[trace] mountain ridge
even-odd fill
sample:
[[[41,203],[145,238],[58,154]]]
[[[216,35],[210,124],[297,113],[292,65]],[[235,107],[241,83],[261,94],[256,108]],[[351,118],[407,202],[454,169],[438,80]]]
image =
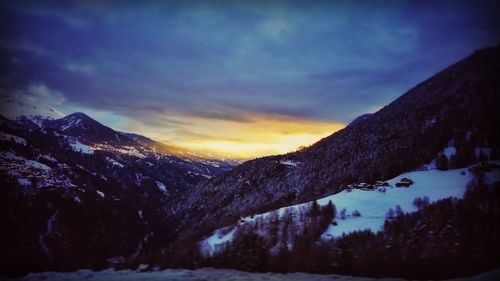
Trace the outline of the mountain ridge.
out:
[[[61,118],[50,121],[48,125],[44,126],[50,128],[63,132],[66,135],[72,136],[91,143],[103,143],[117,145],[137,145],[137,143],[128,137],[119,134],[114,130],[112,128],[108,127],[93,119],[84,113],[80,112],[76,112]]]
[[[232,159],[222,159],[201,153],[194,153],[188,149],[177,146],[171,143],[167,143],[158,141],[137,133],[118,131],[99,122],[83,112],[75,112],[59,118],[55,118],[37,115],[33,115],[29,117],[22,115],[11,121],[32,130],[43,129],[50,129],[55,130],[67,136],[75,137],[79,141],[86,145],[100,145],[120,147],[129,146],[141,147],[154,153],[164,154],[186,159],[190,159],[198,161],[218,161],[229,164],[233,166],[241,163],[243,161]],[[7,120],[11,120],[10,119],[3,117]]]

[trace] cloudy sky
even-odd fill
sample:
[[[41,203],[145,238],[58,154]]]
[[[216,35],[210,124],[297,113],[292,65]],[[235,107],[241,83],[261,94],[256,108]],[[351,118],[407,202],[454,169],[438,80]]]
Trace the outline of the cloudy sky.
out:
[[[4,1],[0,5],[1,110],[3,115],[28,114],[35,104],[39,110],[47,106],[62,114],[81,111],[116,129],[140,133],[161,141],[166,141],[193,149],[201,149],[233,157],[252,157],[291,151],[301,145],[307,145],[343,127],[360,114],[376,111],[424,79],[479,48],[500,44],[499,5],[492,1],[399,1],[140,1],[140,5],[136,2],[113,1]]]

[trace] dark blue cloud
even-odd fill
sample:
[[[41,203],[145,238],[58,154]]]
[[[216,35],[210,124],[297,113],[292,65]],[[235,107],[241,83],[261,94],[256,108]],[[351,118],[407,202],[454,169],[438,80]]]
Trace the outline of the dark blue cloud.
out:
[[[8,27],[0,32],[3,65],[8,69],[1,81],[4,88],[20,88],[35,84],[42,84],[62,94],[68,104],[108,111],[146,122],[151,116],[179,113],[198,117],[248,122],[248,115],[254,113],[274,114],[311,119],[348,122],[358,115],[381,107],[430,75],[479,48],[498,43],[499,25],[495,23],[499,17],[498,5],[493,1],[334,1],[314,2],[294,1],[248,2],[240,1],[202,2],[150,2],[139,4],[130,3],[117,6],[112,2],[23,2],[2,4],[1,24]]]

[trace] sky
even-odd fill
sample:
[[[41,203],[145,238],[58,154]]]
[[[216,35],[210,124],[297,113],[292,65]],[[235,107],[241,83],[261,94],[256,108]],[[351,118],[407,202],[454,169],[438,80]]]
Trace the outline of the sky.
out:
[[[221,157],[250,158],[293,151],[303,145],[308,145],[340,129],[361,114],[375,112],[423,80],[480,48],[500,44],[500,5],[490,1],[272,1],[139,1],[92,1],[3,1],[0,5],[0,58],[2,74],[0,78],[0,112],[7,117],[39,111],[62,115],[80,111],[117,130],[139,133],[157,140],[196,150],[202,150]]]

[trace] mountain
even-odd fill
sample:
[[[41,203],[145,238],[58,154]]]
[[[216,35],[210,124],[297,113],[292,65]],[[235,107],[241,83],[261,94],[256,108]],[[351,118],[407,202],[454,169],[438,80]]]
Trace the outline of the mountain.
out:
[[[200,163],[205,161],[208,165],[233,166],[241,163],[235,160],[227,159],[218,160],[202,154],[196,154],[184,149],[169,143],[158,142],[147,137],[139,134],[127,132],[119,132],[98,122],[82,112],[77,112],[61,118],[54,118],[46,116],[32,115],[28,117],[23,115],[19,116],[15,119],[15,123],[22,126],[26,129],[31,131],[40,129],[45,130],[52,130],[65,137],[72,146],[77,149],[84,148],[88,151],[101,150],[111,151],[123,154],[133,154],[141,157],[147,154],[156,155],[167,155],[184,159],[190,159]]]
[[[34,115],[28,117],[24,115],[22,115],[17,117],[14,120],[19,124],[30,130],[35,130],[46,126],[55,119],[47,116]]]
[[[159,142],[146,137],[135,133],[119,132],[124,136],[133,140],[139,144],[150,149],[151,150],[156,153],[160,153],[172,155],[184,158],[203,160],[204,159],[211,159],[206,157],[194,156],[184,149],[176,146],[170,143]]]
[[[131,165],[135,166],[140,165],[153,166],[153,162],[164,162],[177,168],[164,171],[155,166],[149,172],[156,170],[158,177],[173,176],[166,181],[183,179],[183,183],[171,185],[182,187],[193,184],[192,178],[198,178],[194,182],[211,177],[232,167],[229,162],[202,158],[195,160],[191,158],[182,158],[166,152],[163,148],[169,147],[139,134],[118,132],[100,123],[83,113],[74,113],[59,119],[19,117],[14,122],[0,115],[0,128],[3,134],[23,140],[24,146],[20,147],[14,145],[8,137],[3,138],[2,152],[14,154],[18,152],[25,154],[29,152],[31,159],[35,154],[45,155],[49,158],[54,158],[50,155],[61,155],[63,159],[70,155],[76,155],[89,158],[91,162],[100,160],[101,156],[105,156],[105,160],[113,166],[123,169]],[[135,183],[141,183],[140,177],[132,173]],[[189,179],[184,181],[185,173],[189,173]],[[33,120],[41,121],[35,125]],[[93,166],[97,163],[89,163]],[[129,174],[133,169],[129,168]]]
[[[374,115],[370,113],[366,113],[368,114],[364,114],[358,117],[352,121],[349,125],[350,126],[354,126],[359,123],[368,119],[372,116]]]
[[[141,145],[145,146],[155,151],[170,150],[174,150],[175,148],[171,145],[166,145],[162,143],[153,140],[147,137],[137,134],[133,133],[121,132],[119,133],[124,136],[133,140]]]
[[[184,216],[179,220],[182,227],[178,235],[180,241],[192,236],[196,240],[208,235],[216,228],[232,224],[241,217],[303,202],[339,192],[353,182],[372,182],[392,178],[404,172],[422,168],[437,158],[445,147],[454,147],[457,152],[452,162],[452,167],[463,167],[475,161],[474,148],[487,147],[491,150],[490,159],[497,159],[500,151],[499,115],[500,101],[500,46],[477,51],[468,57],[419,84],[385,107],[366,118],[360,119],[343,129],[305,149],[285,155],[266,157],[246,162],[226,173],[198,185],[195,192],[187,194],[183,201]]]
[[[500,217],[500,160],[481,161],[464,168],[443,170],[432,169],[405,173],[385,182],[380,182],[373,186],[362,182],[352,185],[339,193],[306,203],[284,207],[269,212],[242,217],[234,224],[218,229],[199,243],[201,253],[205,258],[204,267],[219,267],[253,271],[291,272],[296,271],[329,274],[334,273],[353,276],[392,277],[422,280],[466,277],[500,267],[500,244],[497,238],[500,233],[498,222]]]
[[[0,127],[1,127],[3,131],[12,131],[19,130],[21,127],[21,125],[5,117],[0,115]]]
[[[96,267],[112,264],[115,256],[122,264],[144,258],[157,247],[168,245],[175,228],[168,215],[176,212],[179,207],[175,199],[188,192],[197,184],[232,168],[227,162],[218,160],[182,158],[158,151],[140,143],[147,137],[136,135],[127,136],[101,124],[83,113],[75,113],[59,119],[47,119],[35,125],[32,118],[22,118],[15,121],[0,116],[0,195],[2,202],[0,218],[4,229],[1,239],[0,272],[14,275],[30,271],[76,269],[89,266]]]
[[[403,173],[394,178],[372,186],[365,184],[350,185],[343,191],[317,200],[295,205],[288,206],[260,214],[253,214],[249,216],[240,218],[238,222],[216,230],[200,244],[200,249],[204,255],[212,256],[223,251],[229,242],[233,242],[237,232],[254,231],[262,235],[275,250],[283,242],[292,248],[303,230],[308,223],[308,214],[316,203],[318,209],[326,207],[331,201],[337,211],[325,223],[319,232],[321,240],[325,241],[358,231],[369,230],[375,233],[383,229],[386,219],[395,217],[398,212],[413,213],[418,211],[422,206],[432,204],[449,197],[463,198],[467,190],[468,185],[475,177],[474,170],[469,167],[444,170],[433,169]],[[500,161],[491,164],[491,170],[485,173],[485,179],[490,182],[500,181]],[[401,186],[402,179],[410,179],[413,183],[407,186]],[[289,230],[284,232],[272,232],[276,228]]]
[[[64,134],[64,135],[76,137],[84,142],[117,145],[138,145],[132,139],[121,134],[108,127],[101,124],[83,113],[78,112],[71,114],[60,119],[53,120],[44,126],[58,131]]]

